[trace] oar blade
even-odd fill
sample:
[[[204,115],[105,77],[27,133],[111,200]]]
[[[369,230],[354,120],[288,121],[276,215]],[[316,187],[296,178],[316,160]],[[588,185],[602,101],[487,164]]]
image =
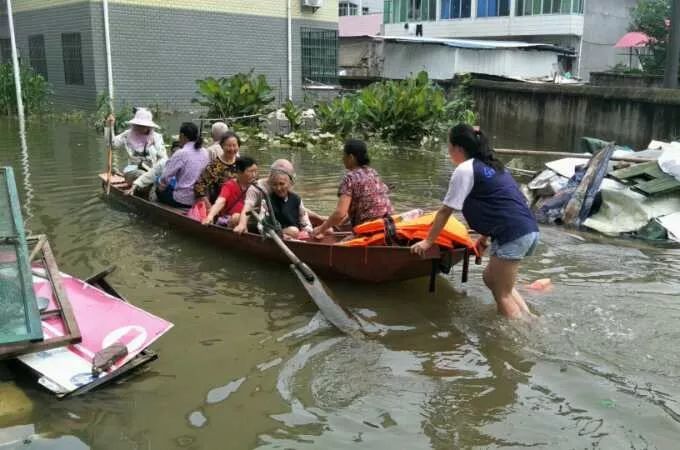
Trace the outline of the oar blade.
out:
[[[361,325],[353,315],[353,314],[345,309],[333,300],[316,275],[313,281],[308,281],[304,275],[295,265],[291,264],[290,267],[302,284],[314,302],[327,320],[341,331],[349,335],[358,336],[362,329]]]

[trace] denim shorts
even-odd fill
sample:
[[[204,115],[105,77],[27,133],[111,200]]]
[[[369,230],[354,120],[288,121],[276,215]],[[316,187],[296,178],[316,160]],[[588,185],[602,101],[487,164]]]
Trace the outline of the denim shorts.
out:
[[[520,260],[533,254],[538,243],[539,237],[539,232],[531,232],[511,241],[501,245],[495,240],[492,241],[489,252],[489,256],[495,256],[501,259],[508,260]]]

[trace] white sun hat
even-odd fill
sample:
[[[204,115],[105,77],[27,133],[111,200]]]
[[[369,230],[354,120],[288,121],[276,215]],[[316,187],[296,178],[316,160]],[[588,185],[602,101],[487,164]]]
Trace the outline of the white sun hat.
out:
[[[129,126],[130,125],[135,125],[153,128],[161,128],[157,124],[153,122],[153,116],[151,112],[146,108],[141,107],[136,109],[134,118],[127,122]]]

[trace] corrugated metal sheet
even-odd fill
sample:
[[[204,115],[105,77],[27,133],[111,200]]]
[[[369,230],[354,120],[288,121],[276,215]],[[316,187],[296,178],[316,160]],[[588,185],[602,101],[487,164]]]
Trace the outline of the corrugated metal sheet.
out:
[[[549,44],[514,41],[481,40],[461,39],[430,38],[426,37],[381,36],[372,36],[373,39],[382,40],[388,42],[394,42],[420,44],[425,44],[442,45],[450,47],[466,49],[485,50],[513,49],[522,50],[535,50],[548,51],[568,55],[575,55],[573,50]]]

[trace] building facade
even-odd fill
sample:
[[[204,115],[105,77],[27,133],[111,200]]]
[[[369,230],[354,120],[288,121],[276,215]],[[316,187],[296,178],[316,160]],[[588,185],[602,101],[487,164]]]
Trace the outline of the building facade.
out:
[[[573,61],[566,61],[564,68],[587,80],[590,71],[604,70],[623,60],[619,50],[613,48],[614,44],[627,30],[630,19],[630,9],[637,4],[635,0],[413,0],[386,0],[384,6],[384,30],[386,36],[397,36],[421,34],[425,37],[515,40],[546,43],[573,49],[576,55]]]
[[[339,0],[338,4],[339,10],[339,16],[357,16],[381,13],[383,12],[383,0]]]
[[[323,0],[320,7],[308,7],[303,0],[291,0],[292,55],[288,55],[288,13],[286,0],[109,0],[110,29],[113,77],[116,100],[136,105],[157,105],[164,109],[186,111],[197,108],[191,102],[196,90],[195,80],[210,76],[219,77],[252,70],[258,74],[265,74],[280,101],[288,97],[288,57],[292,63],[292,95],[294,100],[302,99],[305,84],[333,83],[337,75],[338,0]],[[16,39],[21,60],[46,76],[53,88],[55,105],[62,109],[93,109],[97,95],[107,91],[107,73],[102,0],[22,0],[13,2]],[[8,58],[9,36],[4,1],[0,0],[3,13],[0,17],[0,55],[5,63]]]

